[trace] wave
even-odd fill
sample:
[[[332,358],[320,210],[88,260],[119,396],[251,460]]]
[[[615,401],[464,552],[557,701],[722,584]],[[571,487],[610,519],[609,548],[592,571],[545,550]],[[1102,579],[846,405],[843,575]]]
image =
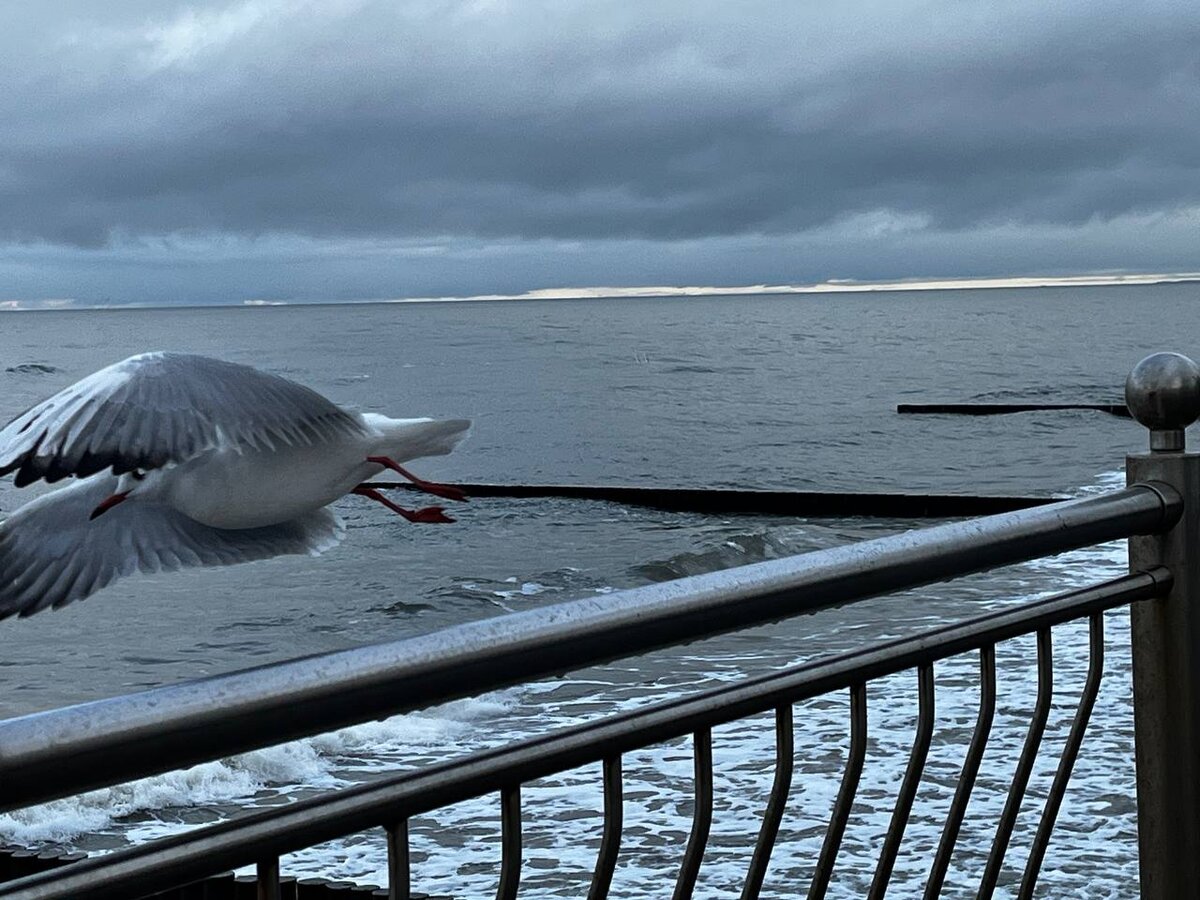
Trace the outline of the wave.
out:
[[[517,703],[516,691],[504,691],[445,704],[428,710],[353,726],[299,740],[18,810],[0,816],[0,839],[27,847],[68,844],[83,835],[96,834],[138,814],[215,807],[227,804],[242,806],[266,790],[273,796],[292,793],[297,789],[329,789],[353,783],[345,768],[351,763],[355,772],[396,769],[395,755],[455,745],[475,731],[475,723],[506,713]],[[180,823],[156,820],[137,828],[136,841],[178,832]],[[134,840],[135,834],[123,830],[124,838]]]
[[[971,397],[971,401],[995,401],[1032,402],[1050,399],[1056,402],[1101,403],[1119,404],[1125,402],[1110,382],[1079,382],[1062,382],[1051,385],[1032,385],[1022,388],[1007,388],[975,393]]]

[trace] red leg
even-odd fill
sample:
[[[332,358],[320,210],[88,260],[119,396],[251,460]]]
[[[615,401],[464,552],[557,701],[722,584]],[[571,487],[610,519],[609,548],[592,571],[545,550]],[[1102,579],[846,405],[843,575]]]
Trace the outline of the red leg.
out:
[[[423,523],[451,523],[456,520],[444,514],[443,507],[428,507],[417,510],[409,510],[394,503],[376,490],[360,485],[352,489],[351,493],[366,497],[380,503],[410,522]]]
[[[425,492],[451,500],[463,501],[467,499],[465,493],[456,487],[426,481],[414,475],[389,457],[381,456],[369,456],[367,461],[380,465],[392,470],[411,482],[419,489]]]

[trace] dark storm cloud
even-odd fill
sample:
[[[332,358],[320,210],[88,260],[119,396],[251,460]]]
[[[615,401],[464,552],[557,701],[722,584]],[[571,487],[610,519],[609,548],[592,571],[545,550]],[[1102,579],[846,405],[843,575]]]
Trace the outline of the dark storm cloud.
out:
[[[643,239],[653,241],[803,232],[882,209],[943,233],[1016,222],[1055,227],[1200,205],[1200,13],[1192,0],[1174,3],[889,3],[369,2],[248,2],[207,4],[62,4],[1,13],[4,141],[0,144],[0,238],[88,247],[171,234],[296,235],[317,238]]]

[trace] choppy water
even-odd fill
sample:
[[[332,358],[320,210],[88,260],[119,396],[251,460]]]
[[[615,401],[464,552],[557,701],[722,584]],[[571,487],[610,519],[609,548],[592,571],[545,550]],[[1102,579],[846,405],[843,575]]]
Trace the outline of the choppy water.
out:
[[[343,402],[394,414],[466,415],[477,421],[471,440],[452,457],[420,466],[421,473],[445,479],[1074,494],[1120,484],[1122,456],[1145,442],[1139,426],[1096,413],[1053,413],[977,419],[896,416],[895,403],[1005,398],[1116,401],[1127,370],[1147,352],[1195,348],[1200,287],[1184,286],[877,295],[10,314],[0,320],[0,419],[112,360],[146,349],[183,349],[252,363],[301,380]],[[325,556],[130,580],[67,610],[0,624],[0,714],[11,715],[297,655],[421,633],[470,619],[885,534],[917,523],[860,519],[800,520],[673,514],[588,502],[481,500],[460,509],[456,527],[413,527],[354,497],[338,506],[351,527],[343,545]],[[1124,568],[1123,547],[1110,546],[733,635],[209,765],[0,819],[0,837],[101,849],[234,814],[237,810],[563,725],[1116,574]],[[1043,896],[1137,896],[1127,613],[1108,615],[1109,662],[1095,716],[1054,837],[1041,885]],[[691,819],[691,754],[686,740],[626,757],[626,832],[613,897],[668,896]],[[845,757],[848,701],[839,695],[797,707],[795,785],[763,896],[793,897],[811,874]],[[715,731],[716,817],[697,896],[737,894],[772,777],[773,725],[766,717]],[[916,722],[915,673],[871,685],[869,758],[830,895],[859,897],[869,881]],[[577,897],[593,865],[600,829],[599,772],[586,769],[526,787],[526,896]],[[913,893],[924,877],[977,711],[977,660],[966,656],[938,666],[938,726],[924,784],[894,877],[898,897]],[[974,887],[1033,706],[1032,640],[1001,646],[997,722],[951,872],[948,896]],[[467,897],[495,889],[499,803],[486,797],[414,823],[415,875],[419,889]],[[1056,697],[1042,760],[1009,855],[1020,865],[1086,670],[1086,629],[1069,625],[1056,631]],[[287,858],[284,869],[381,882],[385,861],[379,836],[366,835]],[[7,482],[0,486],[0,514],[25,501]]]

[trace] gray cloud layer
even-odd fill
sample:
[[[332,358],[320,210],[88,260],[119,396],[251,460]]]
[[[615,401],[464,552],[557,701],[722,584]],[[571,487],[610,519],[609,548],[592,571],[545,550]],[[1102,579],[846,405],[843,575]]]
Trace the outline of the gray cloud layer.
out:
[[[783,255],[798,242],[841,259],[838,241],[885,242],[882,253],[923,242],[912,234],[936,235],[925,270],[879,273],[861,259],[840,275],[957,274],[977,270],[990,231],[1019,225],[1057,235],[1076,227],[1082,240],[1115,222],[1134,243],[1147,217],[1174,216],[1164,240],[1182,251],[1161,261],[1196,267],[1185,240],[1200,202],[1200,15],[1193,0],[1174,2],[793,2],[390,2],[250,0],[232,3],[10,4],[0,14],[0,118],[0,242],[63,247],[61,260],[113,253],[113,249],[179,235],[206,243],[192,261],[217,261],[224,241],[268,240],[282,261],[289,236],[303,241],[309,261],[327,258],[346,242],[401,242],[400,254],[371,253],[383,293],[389,271],[421,271],[421,242],[436,242],[444,262],[483,241],[519,248],[507,260],[515,283],[542,240],[592,242],[618,266],[625,245],[631,272],[648,246],[663,245],[733,247],[743,238]],[[526,287],[572,280],[572,269],[547,274],[530,261]],[[1092,267],[1119,267],[1152,258],[1132,247],[1129,260],[1096,254]],[[750,266],[738,277],[732,248],[725,270],[735,280],[761,280]],[[950,253],[970,233],[981,236],[973,248]],[[11,259],[0,271],[23,284]],[[791,277],[826,271],[810,262]]]

